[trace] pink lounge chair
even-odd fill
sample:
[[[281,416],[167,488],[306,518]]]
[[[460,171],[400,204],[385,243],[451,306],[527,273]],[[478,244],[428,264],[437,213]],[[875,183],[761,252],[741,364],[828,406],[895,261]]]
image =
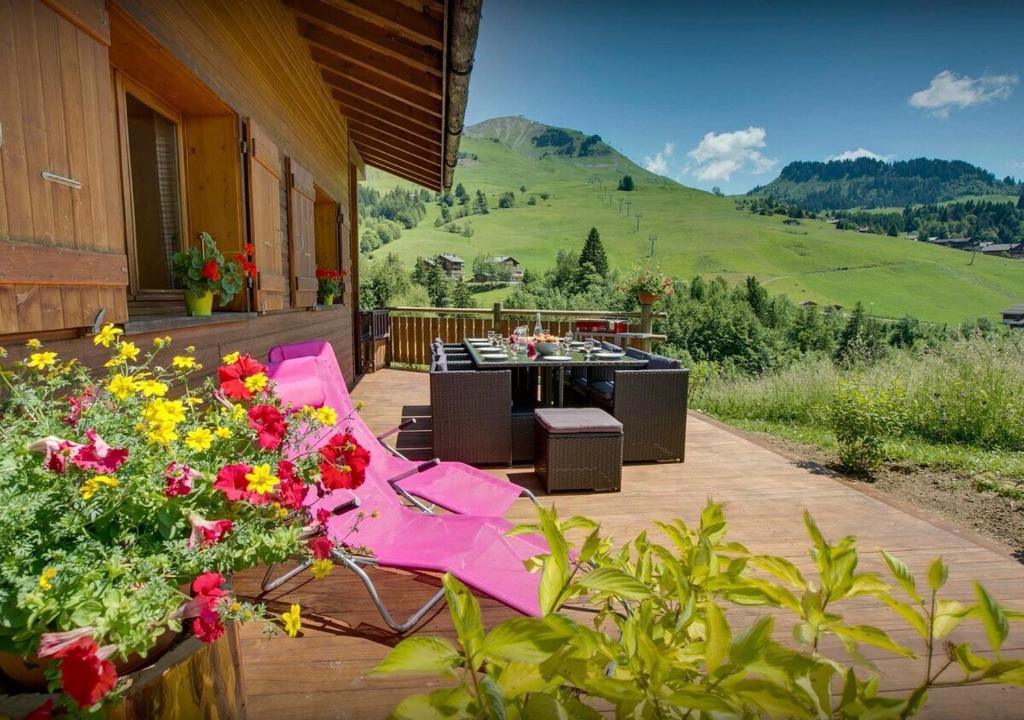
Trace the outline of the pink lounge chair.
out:
[[[275,383],[278,396],[294,405],[331,406],[343,417],[349,416],[348,424],[359,442],[370,451],[374,459],[369,470],[376,480],[389,483],[393,489],[422,510],[431,511],[418,498],[455,513],[501,517],[518,497],[525,495],[537,504],[535,496],[525,489],[460,462],[442,462],[435,460],[425,463],[417,463],[406,458],[383,440],[413,423],[408,421],[376,437],[356,413],[331,345],[325,341],[316,340],[273,347],[269,354],[269,377]]]

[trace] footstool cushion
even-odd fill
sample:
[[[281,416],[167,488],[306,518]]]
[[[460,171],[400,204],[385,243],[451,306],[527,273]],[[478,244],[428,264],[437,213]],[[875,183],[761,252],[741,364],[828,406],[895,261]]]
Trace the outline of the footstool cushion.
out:
[[[623,445],[622,424],[612,416],[598,408],[544,408],[535,411],[536,428],[535,437],[536,447],[535,470],[549,493],[560,490],[607,490],[616,491],[620,490]]]

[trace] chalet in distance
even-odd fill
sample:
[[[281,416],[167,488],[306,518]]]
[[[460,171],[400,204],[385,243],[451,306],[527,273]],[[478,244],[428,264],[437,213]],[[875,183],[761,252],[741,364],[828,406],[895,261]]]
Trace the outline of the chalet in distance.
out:
[[[432,268],[436,266],[440,267],[448,277],[454,280],[461,280],[463,277],[463,272],[465,261],[460,256],[448,253],[443,253],[435,256],[421,259],[421,263],[425,269]]]
[[[103,357],[87,336],[104,321],[123,325],[126,337],[141,345],[169,333],[183,346],[192,345],[208,370],[229,350],[244,349],[258,356],[275,344],[322,336],[332,343],[348,381],[355,379],[359,272],[356,187],[367,163],[437,192],[450,187],[462,127],[480,11],[480,0],[210,0],[13,0],[0,6],[0,344],[18,356],[27,338],[38,337],[59,354],[93,364]],[[245,292],[207,318],[186,317],[182,293],[168,268],[174,252],[194,245],[201,230],[210,233],[226,256],[252,245],[258,273]],[[330,306],[317,306],[316,269],[344,269],[349,274],[344,293]]]
[[[1017,304],[1007,308],[1002,311],[1002,323],[1010,327],[1024,330],[1024,304]]]

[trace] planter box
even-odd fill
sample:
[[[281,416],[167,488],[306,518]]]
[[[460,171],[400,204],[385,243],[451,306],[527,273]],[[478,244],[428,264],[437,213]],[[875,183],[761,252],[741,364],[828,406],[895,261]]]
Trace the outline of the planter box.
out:
[[[224,636],[214,643],[206,644],[191,636],[172,648],[152,665],[128,675],[129,684],[122,702],[108,706],[103,716],[109,720],[176,720],[180,718],[193,718],[205,720],[245,719],[245,711],[240,670],[240,656],[237,628],[229,623]],[[0,695],[0,714],[19,719],[40,705],[50,696],[45,694],[25,693],[12,695]]]

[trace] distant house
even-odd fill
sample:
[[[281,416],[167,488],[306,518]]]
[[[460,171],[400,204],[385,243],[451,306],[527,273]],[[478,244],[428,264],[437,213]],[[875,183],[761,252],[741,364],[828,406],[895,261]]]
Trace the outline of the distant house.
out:
[[[812,300],[804,300],[799,303],[799,307],[804,308],[814,308],[818,306],[818,303]]]
[[[987,255],[1002,257],[1024,257],[1024,244],[1020,243],[999,243],[997,244],[989,244],[980,248],[980,252]]]
[[[430,269],[436,266],[440,266],[449,278],[461,280],[463,276],[463,270],[464,260],[459,256],[452,254],[440,254],[435,256],[423,258],[420,261],[424,269]]]
[[[1002,311],[1002,322],[1007,326],[1024,330],[1024,304],[1017,304],[1007,308]]]
[[[524,273],[524,267],[512,256],[496,256],[491,258],[492,262],[509,270],[509,276],[511,281],[519,282],[522,278]]]

